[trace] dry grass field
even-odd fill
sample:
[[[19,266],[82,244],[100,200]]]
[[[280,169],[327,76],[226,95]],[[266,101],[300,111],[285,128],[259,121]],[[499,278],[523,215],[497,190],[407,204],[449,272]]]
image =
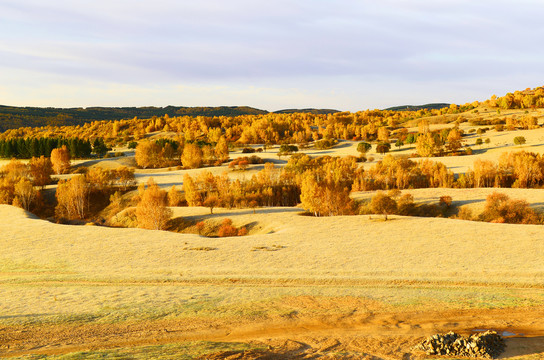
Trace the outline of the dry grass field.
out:
[[[414,360],[431,358],[412,349],[426,335],[453,330],[465,334],[478,329],[492,329],[517,335],[509,337],[503,359],[528,360],[544,359],[544,228],[540,225],[496,224],[443,218],[391,217],[387,222],[375,214],[318,218],[301,215],[301,208],[223,209],[216,209],[211,216],[208,208],[173,208],[173,216],[192,221],[220,221],[228,216],[236,226],[248,226],[248,237],[208,238],[197,235],[127,228],[63,225],[41,220],[18,208],[0,204],[0,357],[35,359],[169,359],[173,358],[322,359]],[[466,171],[477,157],[497,160],[502,152],[521,150],[544,152],[544,129],[518,131],[486,132],[490,145],[474,146],[475,156],[436,158],[457,173]],[[486,196],[496,189],[408,189],[417,203],[437,203],[440,196],[450,195],[455,206],[469,206],[476,215],[482,211]],[[181,186],[184,173],[202,170],[136,170],[138,183],[152,177],[162,187]],[[513,198],[525,199],[536,208],[544,208],[544,191],[539,189],[499,189]],[[328,151],[305,150],[308,154],[356,155],[356,143],[347,141]],[[81,163],[92,166],[113,167],[134,162],[129,150],[126,157]],[[288,158],[278,159],[276,147],[258,155],[281,166]],[[249,177],[263,165],[253,165],[246,171],[228,172],[233,177]],[[513,137],[522,135],[528,140],[522,148],[513,145]],[[354,199],[369,199],[373,193],[353,193]],[[410,154],[415,151],[406,147],[391,154]],[[228,171],[225,166],[208,169],[217,174]],[[375,160],[364,165],[372,166],[382,155],[371,153]],[[481,109],[479,116],[496,116]],[[239,151],[231,154],[231,159],[242,155]],[[477,134],[466,138],[474,143]],[[463,122],[465,132],[472,127]]]

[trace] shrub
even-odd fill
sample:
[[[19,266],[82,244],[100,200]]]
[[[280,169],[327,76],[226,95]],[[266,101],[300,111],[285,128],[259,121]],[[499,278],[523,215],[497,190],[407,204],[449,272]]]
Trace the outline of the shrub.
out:
[[[330,148],[334,146],[336,142],[334,140],[328,139],[321,139],[323,140],[316,141],[314,145],[315,148],[321,150],[329,149]]]
[[[361,153],[361,154],[365,154],[367,152],[371,149],[371,144],[366,142],[360,142],[357,146],[357,151]]]
[[[244,147],[242,150],[242,153],[255,153],[256,150],[252,148],[248,147]]]
[[[218,231],[218,236],[221,237],[226,237],[237,236],[238,234],[238,229],[232,225],[232,220],[227,218],[223,220],[221,225]]]
[[[514,138],[514,144],[521,146],[522,145],[526,143],[526,141],[525,137],[521,136],[518,136]]]
[[[444,207],[448,208],[451,206],[452,202],[452,197],[447,195],[443,196],[441,196],[439,200],[439,204],[442,206],[446,206]]]
[[[529,204],[524,200],[512,200],[506,195],[498,192],[494,192],[487,197],[484,211],[480,216],[480,220],[499,223],[526,224],[536,224],[540,223],[539,219],[535,211],[529,207]]]

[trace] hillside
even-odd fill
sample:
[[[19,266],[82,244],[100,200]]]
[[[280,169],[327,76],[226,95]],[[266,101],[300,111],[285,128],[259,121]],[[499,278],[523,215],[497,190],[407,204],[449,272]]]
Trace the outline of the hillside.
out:
[[[418,105],[406,105],[390,107],[383,110],[398,111],[416,111],[424,109],[427,110],[436,109],[438,110],[447,107],[451,106],[450,105],[449,103],[430,103],[432,104]]]
[[[142,118],[160,117],[165,115],[172,116],[227,116],[250,115],[267,114],[267,111],[244,106],[199,107],[181,107],[177,106],[157,107],[99,107],[77,108],[52,108],[30,107],[17,107],[0,105],[0,131],[25,127],[80,125],[98,120],[113,120],[130,119],[135,117]]]

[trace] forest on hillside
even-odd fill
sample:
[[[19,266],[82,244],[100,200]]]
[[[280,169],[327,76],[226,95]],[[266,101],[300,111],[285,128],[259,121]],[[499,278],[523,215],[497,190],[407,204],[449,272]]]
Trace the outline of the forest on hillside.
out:
[[[156,116],[227,116],[250,115],[267,114],[267,111],[243,106],[199,107],[178,107],[174,106],[160,107],[99,107],[77,108],[58,108],[22,107],[4,106],[0,105],[0,131],[4,131],[8,129],[16,129],[22,127],[60,126],[81,125],[98,120],[116,120],[136,118],[150,118]]]

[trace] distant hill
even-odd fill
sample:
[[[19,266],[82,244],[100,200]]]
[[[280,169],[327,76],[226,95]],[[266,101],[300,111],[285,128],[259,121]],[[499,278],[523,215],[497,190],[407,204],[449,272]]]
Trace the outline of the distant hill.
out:
[[[451,105],[447,103],[430,103],[432,104],[418,105],[407,105],[391,107],[383,110],[400,111],[416,111],[424,109],[441,109],[445,107],[449,107]]]
[[[79,125],[98,120],[112,120],[131,119],[135,117],[142,118],[150,118],[154,116],[163,116],[166,114],[170,116],[230,116],[267,114],[268,111],[242,106],[200,107],[178,107],[174,106],[160,107],[99,107],[77,108],[60,108],[20,107],[6,106],[0,105],[0,132],[10,129],[22,127],[37,127],[50,125],[54,126],[73,125]]]
[[[309,108],[305,109],[287,109],[275,111],[272,113],[280,114],[301,113],[322,114],[330,114],[340,112],[339,110],[329,109],[320,109]]]

